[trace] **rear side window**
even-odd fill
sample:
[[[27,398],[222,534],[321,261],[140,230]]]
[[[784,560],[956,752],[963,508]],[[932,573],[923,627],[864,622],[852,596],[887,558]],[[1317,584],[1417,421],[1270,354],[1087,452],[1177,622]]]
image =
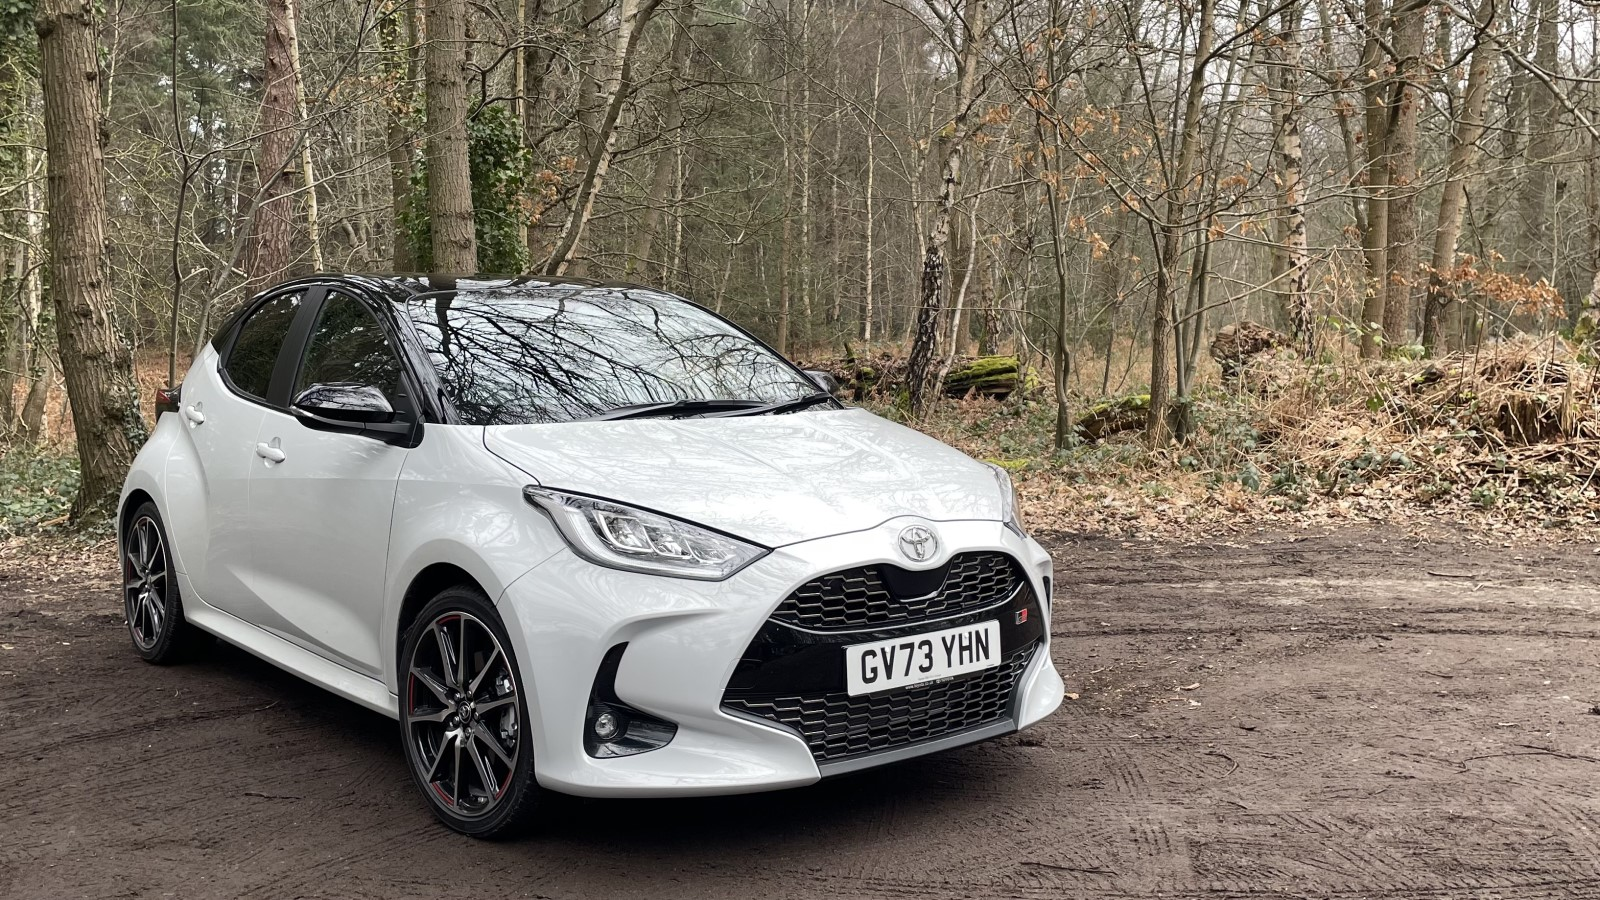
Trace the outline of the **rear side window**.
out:
[[[266,301],[249,313],[243,321],[223,368],[235,389],[260,399],[267,397],[274,368],[285,338],[300,306],[303,295],[297,293],[277,296]]]
[[[293,392],[297,394],[315,384],[351,383],[379,387],[394,404],[403,392],[400,364],[386,336],[370,310],[360,301],[342,294],[329,293],[319,314]]]

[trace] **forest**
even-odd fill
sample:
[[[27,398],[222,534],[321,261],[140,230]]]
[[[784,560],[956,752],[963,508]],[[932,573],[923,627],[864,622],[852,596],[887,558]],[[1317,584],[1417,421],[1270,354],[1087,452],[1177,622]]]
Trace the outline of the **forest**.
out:
[[[261,288],[309,272],[495,272],[639,282],[676,292],[738,321],[791,358],[838,374],[849,399],[926,430],[1016,472],[1030,516],[1043,527],[1123,530],[1248,518],[1464,518],[1512,527],[1595,529],[1600,445],[1600,7],[1568,0],[300,0],[0,0],[0,519],[9,533],[100,518],[150,425],[155,388],[173,384],[228,313]]]

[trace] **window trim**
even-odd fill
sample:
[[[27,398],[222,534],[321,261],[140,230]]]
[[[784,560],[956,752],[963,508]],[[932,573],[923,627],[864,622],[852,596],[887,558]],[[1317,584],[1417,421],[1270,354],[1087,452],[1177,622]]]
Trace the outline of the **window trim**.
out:
[[[290,348],[302,345],[309,327],[305,320],[308,309],[320,308],[321,300],[327,289],[326,285],[315,283],[296,283],[282,285],[262,295],[250,303],[232,324],[218,353],[217,370],[221,381],[232,394],[250,403],[282,411],[288,409],[288,399],[282,395],[288,390],[284,378],[284,371]],[[300,304],[284,335],[270,375],[266,398],[242,389],[232,378],[227,367],[244,324],[267,303],[295,294],[303,295]]]

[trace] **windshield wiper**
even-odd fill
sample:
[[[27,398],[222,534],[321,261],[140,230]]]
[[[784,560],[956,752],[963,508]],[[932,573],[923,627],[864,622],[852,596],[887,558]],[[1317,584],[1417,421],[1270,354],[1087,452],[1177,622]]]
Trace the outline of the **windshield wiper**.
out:
[[[764,406],[761,401],[734,399],[685,399],[673,401],[655,402],[628,405],[587,417],[580,421],[608,421],[657,416],[669,416],[696,415],[705,413],[754,411]]]
[[[750,416],[768,414],[777,414],[800,410],[833,399],[832,394],[824,391],[819,391],[799,398],[734,410],[718,414],[720,416]]]

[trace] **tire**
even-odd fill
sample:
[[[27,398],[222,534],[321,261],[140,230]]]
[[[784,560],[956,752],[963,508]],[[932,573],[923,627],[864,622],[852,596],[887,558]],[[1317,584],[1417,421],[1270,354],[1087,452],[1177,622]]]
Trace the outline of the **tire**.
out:
[[[146,501],[136,509],[123,530],[119,549],[123,581],[123,603],[131,640],[137,653],[147,662],[164,665],[180,661],[194,644],[194,630],[185,620],[169,542],[159,511],[153,502]]]
[[[405,637],[399,667],[399,721],[402,742],[411,776],[437,818],[454,830],[478,838],[507,838],[526,830],[539,806],[541,791],[534,776],[533,751],[524,688],[506,629],[494,608],[478,589],[454,586],[441,592],[421,610]]]

